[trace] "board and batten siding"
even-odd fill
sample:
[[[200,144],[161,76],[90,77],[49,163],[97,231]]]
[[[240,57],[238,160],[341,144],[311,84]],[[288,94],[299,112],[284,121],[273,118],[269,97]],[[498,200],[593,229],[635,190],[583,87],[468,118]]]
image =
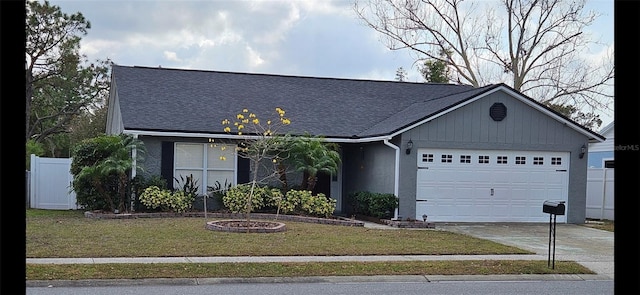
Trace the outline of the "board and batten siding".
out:
[[[570,158],[567,215],[567,223],[583,223],[585,218],[586,192],[586,167],[587,155],[582,159],[578,158],[581,146],[588,143],[588,138],[565,124],[503,92],[497,92],[408,130],[401,135],[403,152],[408,141],[412,140],[414,147],[410,156],[402,152],[400,158],[401,163],[399,192],[400,202],[399,215],[403,218],[414,217],[416,192],[417,148],[441,148],[483,150],[546,151],[570,152]],[[494,121],[489,114],[489,109],[495,103],[503,103],[507,109],[507,116],[501,121]]]
[[[343,184],[342,193],[343,199],[351,193],[365,191],[376,193],[394,193],[394,188],[395,150],[379,142],[358,145],[356,144],[349,144],[343,145]],[[342,212],[351,212],[350,205],[343,201]]]
[[[534,109],[529,106],[502,93],[496,93],[491,96],[475,102],[437,118],[425,124],[429,128],[422,128],[418,127],[408,131],[405,135],[411,137],[413,141],[420,140],[432,142],[464,142],[472,144],[489,144],[491,149],[494,145],[507,144],[537,145],[542,146],[571,143],[576,137],[570,134],[576,133],[576,131],[558,121],[554,120],[545,114]],[[507,115],[502,121],[496,122],[489,117],[489,108],[496,102],[503,103],[507,108]]]

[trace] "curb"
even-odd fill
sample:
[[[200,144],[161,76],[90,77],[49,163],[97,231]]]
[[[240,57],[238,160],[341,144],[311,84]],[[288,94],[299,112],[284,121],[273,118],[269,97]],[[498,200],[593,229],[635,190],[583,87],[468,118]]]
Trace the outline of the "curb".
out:
[[[181,285],[185,286],[198,285],[232,284],[253,283],[338,283],[361,282],[421,282],[426,283],[452,281],[578,281],[601,280],[612,280],[611,278],[601,275],[564,275],[560,274],[544,275],[524,274],[526,275],[391,275],[369,276],[328,276],[306,277],[266,277],[244,278],[161,278],[139,279],[105,279],[83,280],[26,280],[26,287],[93,287],[116,286],[161,285]]]

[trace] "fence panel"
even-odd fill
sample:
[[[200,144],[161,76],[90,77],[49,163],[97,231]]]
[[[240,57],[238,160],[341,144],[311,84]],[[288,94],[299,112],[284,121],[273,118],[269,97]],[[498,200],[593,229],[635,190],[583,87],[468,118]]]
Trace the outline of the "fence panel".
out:
[[[610,168],[588,168],[587,181],[586,218],[599,219],[614,220],[614,169]]]
[[[45,209],[58,209],[62,210],[73,209],[77,209],[75,193],[71,189],[71,185],[73,177],[70,171],[72,158],[42,158],[32,154],[31,157],[31,169],[27,176],[29,180],[29,202],[30,208]]]

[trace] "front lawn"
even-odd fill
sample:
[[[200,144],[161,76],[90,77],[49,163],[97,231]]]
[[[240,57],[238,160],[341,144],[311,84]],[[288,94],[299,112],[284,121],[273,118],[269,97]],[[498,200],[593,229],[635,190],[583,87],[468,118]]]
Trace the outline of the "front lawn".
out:
[[[437,230],[390,230],[306,223],[286,221],[287,231],[279,233],[233,233],[212,231],[205,229],[206,219],[193,217],[122,219],[92,219],[83,217],[83,212],[61,211],[43,213],[42,210],[28,210],[26,225],[26,254],[27,258],[48,257],[137,257],[170,256],[178,257],[189,256],[245,256],[368,255],[411,255],[484,254],[531,254],[531,252],[490,241],[450,232]]]
[[[528,251],[490,241],[435,229],[420,230],[400,229],[390,230],[285,221],[288,231],[276,233],[232,233],[207,230],[205,225],[208,220],[196,218],[93,219],[84,217],[83,212],[75,211],[35,210],[29,209],[26,216],[26,258],[87,257],[132,257],[237,256],[377,255],[522,254],[533,254]],[[304,276],[391,275],[414,274],[430,275],[463,274],[594,274],[590,270],[575,262],[557,261],[555,269],[548,268],[547,261],[507,260],[488,261],[467,260],[453,261],[344,262],[274,263],[202,263],[152,264],[80,264],[74,265],[26,264],[26,280],[57,280],[139,278],[252,277],[261,276]]]

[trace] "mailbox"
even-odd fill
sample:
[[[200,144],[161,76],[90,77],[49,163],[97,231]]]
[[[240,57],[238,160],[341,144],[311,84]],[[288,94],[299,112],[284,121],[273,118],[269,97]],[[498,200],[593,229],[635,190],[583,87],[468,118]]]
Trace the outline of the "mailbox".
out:
[[[546,213],[557,215],[565,215],[565,208],[564,201],[545,201],[543,204],[543,212]]]

